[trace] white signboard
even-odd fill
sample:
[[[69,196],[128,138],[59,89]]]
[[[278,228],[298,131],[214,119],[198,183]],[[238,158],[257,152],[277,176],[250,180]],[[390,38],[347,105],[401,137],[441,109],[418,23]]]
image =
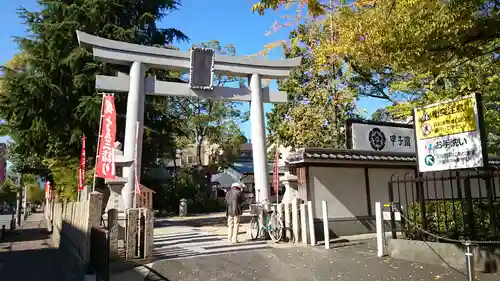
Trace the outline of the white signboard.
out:
[[[351,132],[351,143],[352,149],[359,150],[381,151],[386,152],[408,152],[412,153],[416,152],[414,136],[414,129],[400,126],[396,126],[400,124],[394,124],[394,126],[388,125],[381,125],[366,123],[357,123],[353,122],[350,127]]]
[[[415,122],[414,122],[417,135],[417,149],[419,172],[426,172],[473,168],[484,166],[482,151],[482,146],[478,114],[478,104],[475,96],[467,96],[462,98],[438,103],[419,108],[414,109]]]

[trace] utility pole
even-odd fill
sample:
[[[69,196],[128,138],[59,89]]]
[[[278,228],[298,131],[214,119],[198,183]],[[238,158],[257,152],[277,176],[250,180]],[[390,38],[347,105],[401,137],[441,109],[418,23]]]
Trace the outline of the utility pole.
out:
[[[28,210],[28,189],[26,185],[24,185],[22,191],[23,189],[23,207],[24,213],[23,220],[25,221],[27,218],[29,213]]]
[[[21,224],[21,217],[22,211],[21,213],[22,203],[22,188],[20,188],[17,190],[16,211],[16,218],[17,226],[20,226]],[[22,183],[21,182],[21,174],[19,173],[18,172],[17,185],[20,187]]]

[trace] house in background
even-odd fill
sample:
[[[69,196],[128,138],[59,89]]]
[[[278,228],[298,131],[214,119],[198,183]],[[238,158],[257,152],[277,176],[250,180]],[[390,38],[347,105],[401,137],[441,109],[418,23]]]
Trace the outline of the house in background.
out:
[[[253,155],[251,143],[245,143],[240,146],[240,155],[229,167],[226,172],[241,175],[241,182],[245,184],[246,188],[245,192],[250,194],[254,197],[259,190],[255,190],[254,172],[253,159]],[[268,181],[269,189],[271,194],[270,201],[276,201],[276,195],[273,186],[273,162],[271,159],[268,163],[268,173],[269,171]],[[284,185],[280,183],[278,195],[280,201],[284,193],[285,189]],[[284,175],[285,170],[284,167],[279,167],[278,173],[280,177]],[[268,152],[274,148],[274,146],[268,144]]]
[[[246,187],[245,192],[251,197],[255,196],[257,190],[255,190],[253,159],[251,140],[240,145],[239,155],[228,168],[223,171],[232,176],[236,181],[240,180]],[[191,167],[196,164],[196,146],[193,144],[184,149],[177,151],[177,160],[169,160],[165,165],[167,169],[152,169],[146,172],[150,178],[157,180],[167,180],[172,176],[176,169]],[[214,162],[213,158],[219,156],[221,152],[218,148],[218,144],[210,144],[206,141],[201,148],[202,165],[206,166]],[[268,161],[268,169],[269,173],[268,180],[271,193],[271,197],[273,201],[277,198],[273,187],[273,160]],[[279,186],[279,196],[283,195],[285,189],[284,186]],[[280,167],[279,172],[279,176],[284,175],[284,169]],[[219,188],[227,189],[231,185],[227,186],[219,185]],[[274,149],[274,146],[268,144],[268,150]]]

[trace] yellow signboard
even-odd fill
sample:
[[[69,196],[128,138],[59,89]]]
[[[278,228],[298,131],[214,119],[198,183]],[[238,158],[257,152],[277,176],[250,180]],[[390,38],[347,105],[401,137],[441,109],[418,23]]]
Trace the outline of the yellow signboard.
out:
[[[415,129],[417,133],[417,139],[425,139],[452,135],[467,132],[476,131],[478,125],[476,120],[477,108],[475,96],[469,96],[464,98],[440,103],[437,104],[415,109]]]

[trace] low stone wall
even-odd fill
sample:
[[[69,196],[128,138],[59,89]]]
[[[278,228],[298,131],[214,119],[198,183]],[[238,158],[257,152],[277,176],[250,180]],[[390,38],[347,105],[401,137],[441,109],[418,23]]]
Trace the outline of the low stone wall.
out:
[[[116,260],[125,259],[127,260],[151,258],[153,254],[154,218],[153,211],[146,208],[132,208],[126,210],[124,222],[126,224],[122,227],[119,222],[119,212],[115,209],[109,209],[106,218],[109,232],[110,248],[110,256],[111,260]],[[124,230],[124,237],[120,234],[120,230]],[[119,246],[123,244],[123,249]]]
[[[465,246],[457,244],[433,242],[399,239],[389,239],[388,244],[388,248],[389,254],[392,258],[419,262],[429,264],[435,264],[445,266],[450,266],[456,268],[465,268],[466,264],[465,257]],[[474,258],[474,266],[477,271],[488,273],[500,272],[500,245],[496,246],[472,246]]]
[[[88,200],[80,202],[54,203],[48,204],[46,208],[46,213],[47,225],[52,234],[52,242],[58,249],[61,256],[62,266],[67,280],[77,281],[83,280],[90,260],[90,241],[92,227],[100,227],[103,194],[96,192],[91,192]]]

